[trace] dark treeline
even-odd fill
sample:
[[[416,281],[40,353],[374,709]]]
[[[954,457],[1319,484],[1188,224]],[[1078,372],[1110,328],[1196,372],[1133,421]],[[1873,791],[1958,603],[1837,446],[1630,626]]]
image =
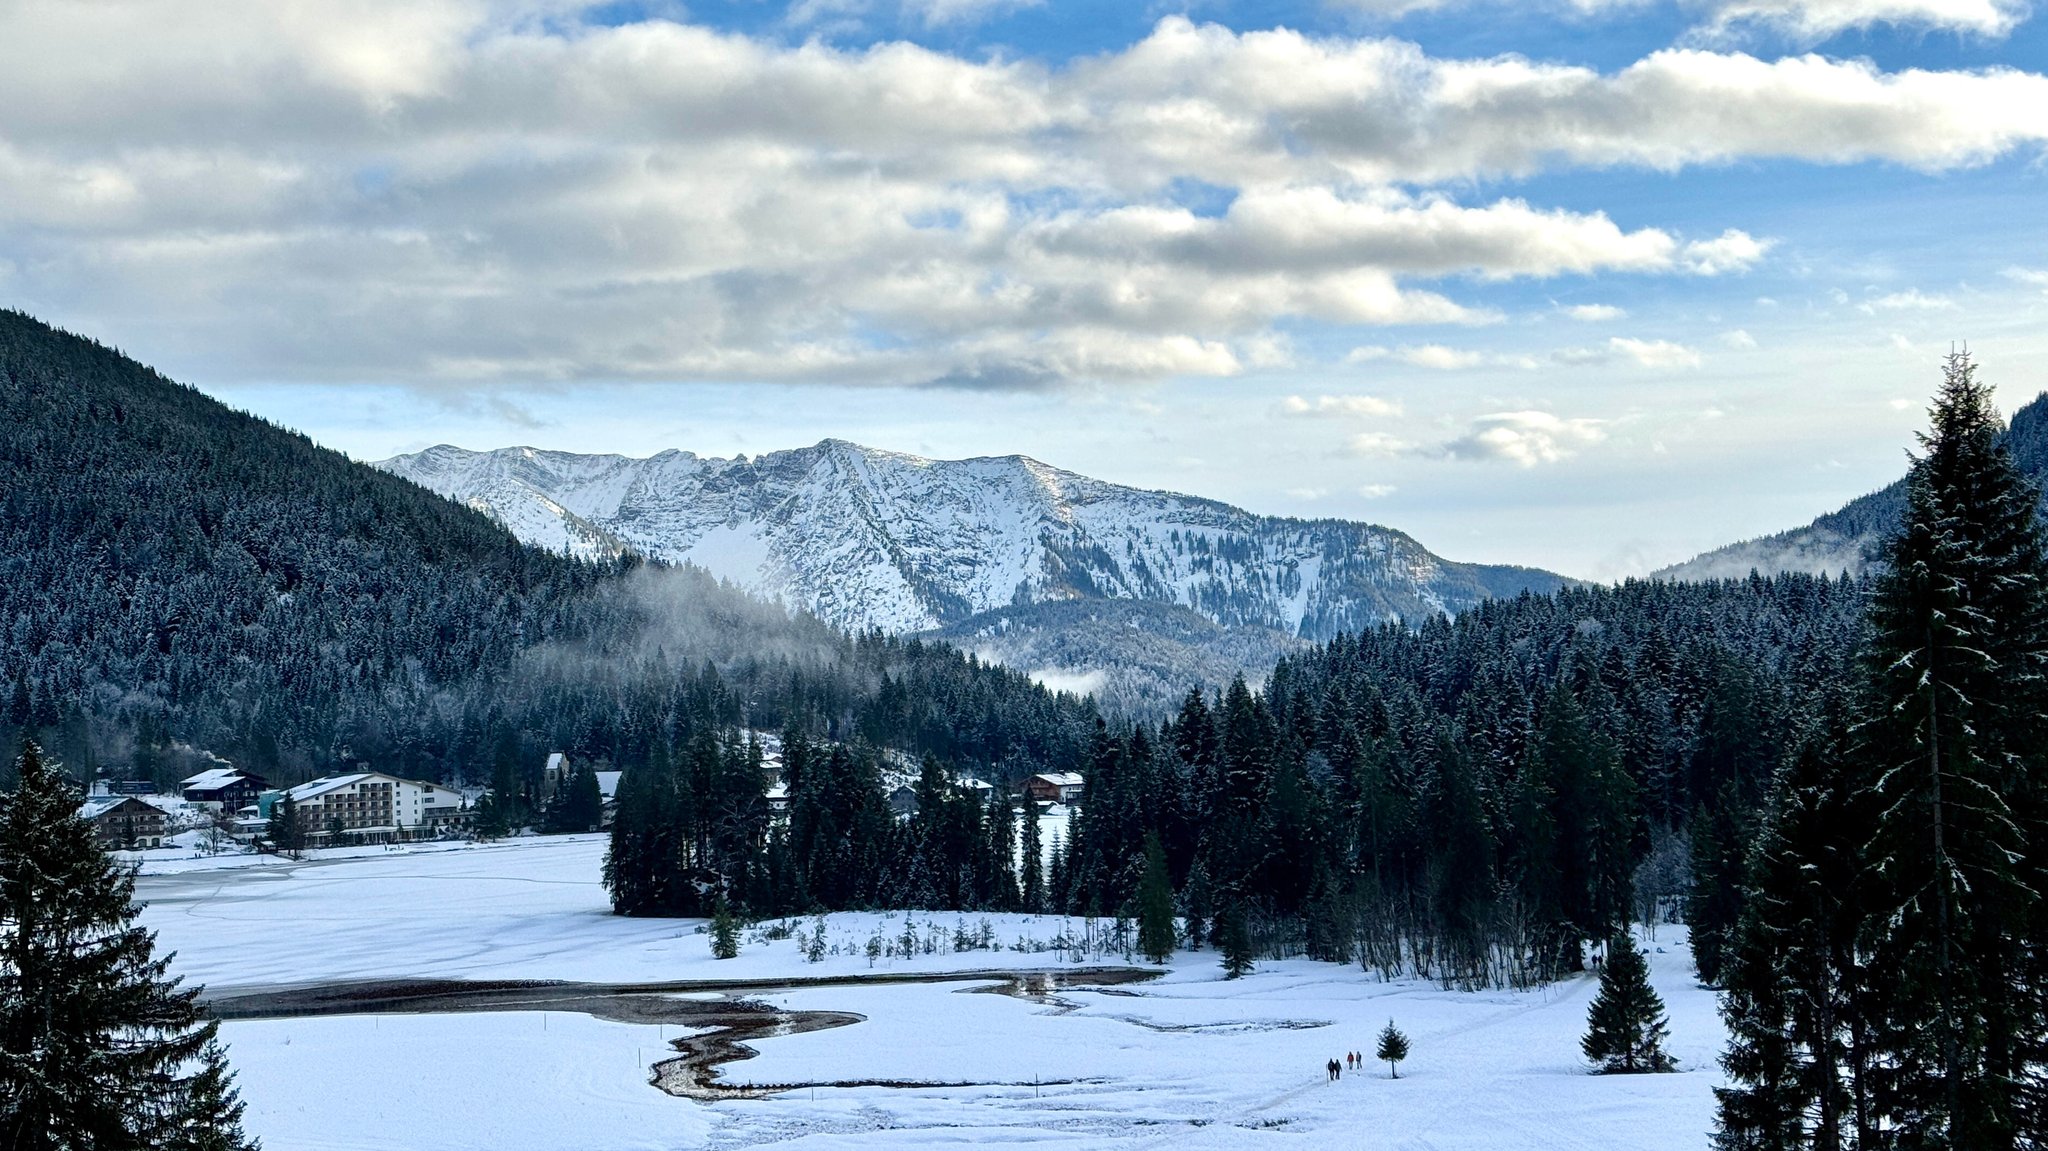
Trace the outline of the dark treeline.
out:
[[[173,783],[220,755],[283,784],[360,764],[416,778],[487,784],[514,802],[531,791],[548,751],[567,751],[580,762],[624,765],[676,754],[700,724],[780,726],[792,715],[816,726],[819,737],[930,752],[955,762],[1017,765],[1070,759],[1088,737],[1090,705],[1049,694],[1017,674],[966,659],[947,647],[873,636],[850,637],[759,603],[698,573],[630,563],[585,564],[523,545],[487,517],[207,398],[95,343],[0,310],[0,740],[36,737],[75,772]]]
[[[1092,732],[1023,740],[1029,759],[926,758],[912,818],[889,814],[877,733],[836,734],[813,716],[785,714],[788,822],[770,821],[749,744],[708,710],[684,740],[659,747],[623,784],[610,873],[617,907],[632,914],[705,914],[720,895],[754,915],[875,906],[1051,910],[1137,919],[1149,837],[1158,837],[1178,908],[1198,945],[1225,927],[1244,930],[1263,954],[1307,954],[1466,985],[1536,982],[1580,966],[1583,942],[1608,939],[1627,922],[1686,906],[1710,965],[1741,910],[1742,858],[1776,772],[1855,660],[1868,586],[1860,581],[1794,575],[1707,584],[1633,583],[1491,602],[1452,620],[1340,638],[1279,664],[1263,690],[1192,691],[1176,715],[1157,726],[1093,721]],[[1028,767],[1081,771],[1087,784],[1070,836],[1040,875],[1036,806],[974,796],[954,784],[956,770],[1012,784]]]
[[[1197,924],[1222,917],[1248,920],[1256,949],[1275,955],[1301,953],[1468,986],[1545,980],[1580,966],[1584,942],[1607,940],[1626,923],[1685,905],[1710,957],[1739,912],[1740,867],[1749,832],[1787,748],[1854,659],[1866,590],[1861,581],[1790,575],[1710,584],[1635,583],[1490,602],[1453,620],[1341,638],[1280,663],[1260,694],[1239,683],[1215,698],[1194,693],[1161,728],[1098,738],[1087,765],[1088,794],[1054,897],[1071,910],[1114,913],[1127,907],[1140,881],[1145,837],[1161,838],[1184,913]]]
[[[883,757],[870,743],[818,743],[794,725],[782,735],[782,779],[788,791],[787,819],[772,822],[764,793],[760,746],[704,725],[673,756],[664,750],[622,778],[604,876],[617,912],[636,915],[709,915],[720,902],[757,917],[860,907],[966,908],[1007,911],[1044,909],[1044,882],[1028,849],[1020,872],[1016,821],[1003,791],[984,797],[967,790],[935,757],[925,756],[914,784],[915,812],[898,818],[884,791]],[[1027,846],[1035,835],[1028,819],[1021,834]]]

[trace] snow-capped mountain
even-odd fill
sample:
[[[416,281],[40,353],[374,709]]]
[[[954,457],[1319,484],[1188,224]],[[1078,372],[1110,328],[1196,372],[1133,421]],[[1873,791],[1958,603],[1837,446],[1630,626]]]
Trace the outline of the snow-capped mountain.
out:
[[[1412,622],[1499,595],[1556,588],[1564,578],[1532,569],[1451,563],[1435,557],[1404,533],[1361,523],[1259,516],[1215,501],[1103,483],[1019,455],[943,462],[828,439],[809,448],[722,460],[673,450],[645,459],[512,448],[480,453],[443,445],[376,465],[492,514],[527,542],[587,556],[631,551],[672,562],[689,562],[763,596],[780,599],[842,626],[912,633],[947,626],[992,609],[1067,599],[1126,599],[1181,605],[1226,626],[1252,625],[1313,639],[1398,618]]]

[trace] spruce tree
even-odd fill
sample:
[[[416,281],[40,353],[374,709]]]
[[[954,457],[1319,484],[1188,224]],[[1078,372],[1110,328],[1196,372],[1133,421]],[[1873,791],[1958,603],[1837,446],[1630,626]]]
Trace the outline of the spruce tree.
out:
[[[1174,911],[1174,895],[1163,846],[1157,834],[1152,832],[1145,839],[1145,871],[1138,890],[1138,949],[1154,964],[1167,962],[1175,950],[1177,935]]]
[[[1190,868],[1182,895],[1183,912],[1189,950],[1199,951],[1208,932],[1213,913],[1211,888],[1206,867],[1200,859],[1196,859]]]
[[[241,1107],[215,1036],[217,1027],[198,1007],[198,990],[167,976],[168,958],[156,958],[152,933],[134,924],[133,876],[108,856],[93,825],[79,816],[80,795],[30,743],[17,760],[18,785],[0,809],[0,1145],[23,1151],[238,1151],[255,1146],[240,1130]]]
[[[1409,1039],[1396,1026],[1391,1018],[1385,1028],[1379,1033],[1375,1057],[1389,1064],[1391,1078],[1398,1079],[1398,1064],[1408,1057],[1410,1049]]]
[[[1588,1031],[1582,1041],[1582,1051],[1606,1073],[1632,1073],[1672,1071],[1673,1063],[1661,1048],[1667,1035],[1663,1002],[1651,986],[1646,956],[1627,935],[1615,937],[1609,944],[1596,998],[1589,1010]]]
[[[1781,778],[1758,841],[1743,920],[1728,945],[1721,1009],[1731,1039],[1721,1060],[1731,1086],[1716,1089],[1719,1108],[1715,1146],[1723,1151],[1761,1151],[1798,1147],[1841,1148],[1857,1132],[1854,1117],[1869,1108],[1856,1106],[1862,1078],[1853,1074],[1865,1027],[1860,989],[1866,978],[1858,952],[1864,882],[1861,850],[1872,818],[1866,806],[1867,789],[1850,786],[1843,770],[1841,722],[1832,715],[1805,741]]]
[[[716,903],[712,924],[712,953],[714,959],[723,960],[737,958],[739,951],[739,929],[737,921],[731,912],[725,898],[721,893]]]
[[[1022,910],[1033,915],[1046,911],[1046,886],[1041,831],[1040,810],[1036,799],[1028,794],[1024,798],[1024,817],[1020,849]]]
[[[1241,905],[1233,901],[1217,917],[1217,946],[1221,954],[1221,963],[1228,979],[1237,979],[1253,969],[1253,953],[1246,913]]]
[[[305,817],[300,813],[295,799],[288,792],[274,801],[266,834],[274,851],[291,859],[299,859],[303,853],[306,839]]]
[[[2041,783],[2048,628],[2037,495],[2000,441],[2003,428],[1967,355],[1951,355],[1909,478],[1906,522],[1887,547],[1871,605],[1869,722],[1859,734],[1859,747],[1881,808],[1870,860],[1881,888],[1870,921],[1873,967],[1883,975],[1878,1067],[1883,1068],[1880,1103],[1902,1145],[1997,1150],[2037,1142],[2048,1130],[2036,1097],[2048,962],[2032,944],[2043,921],[2044,840]]]

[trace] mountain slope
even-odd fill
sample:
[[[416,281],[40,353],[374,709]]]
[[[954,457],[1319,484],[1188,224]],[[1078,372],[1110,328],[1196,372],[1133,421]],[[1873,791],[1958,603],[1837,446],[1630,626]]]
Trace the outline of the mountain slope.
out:
[[[1432,555],[1404,533],[1361,523],[1259,516],[1219,502],[1104,483],[1019,456],[937,461],[828,440],[808,448],[724,460],[671,451],[644,460],[513,448],[479,453],[443,445],[376,465],[491,514],[529,542],[574,554],[607,555],[626,548],[657,559],[695,564],[759,594],[782,599],[841,626],[904,632],[946,627],[993,609],[1066,600],[1131,600],[1185,606],[1226,627],[1251,626],[1314,640],[1396,619],[1414,622],[1527,589],[1545,593],[1570,581],[1533,569],[1451,563]]]
[[[696,730],[747,722],[772,730],[788,726],[969,764],[1064,765],[1088,745],[1093,705],[1055,697],[1016,673],[970,662],[946,646],[850,637],[692,572],[638,562],[587,563],[524,544],[490,518],[178,384],[109,348],[0,309],[0,748],[34,736],[74,770],[173,783],[216,753],[281,783],[360,763],[412,777],[492,783],[503,795],[535,782],[548,751],[617,764],[651,762]]]
[[[1907,504],[1904,478],[1879,490],[1857,498],[1837,510],[1818,517],[1810,524],[1772,535],[1731,544],[1653,573],[1653,579],[1694,580],[1746,577],[1752,570],[1767,574],[1782,571],[1816,574],[1862,573],[1873,560],[1877,548],[1899,523]],[[2006,440],[2021,467],[2039,486],[2048,480],[2048,394],[2042,394],[2012,414]]]

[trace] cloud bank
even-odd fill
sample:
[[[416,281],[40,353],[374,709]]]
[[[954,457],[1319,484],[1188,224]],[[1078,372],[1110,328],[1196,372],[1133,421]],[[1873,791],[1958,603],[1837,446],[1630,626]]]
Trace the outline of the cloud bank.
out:
[[[1774,156],[1824,164],[1878,161],[1933,171],[1983,163],[2048,140],[2048,78],[2012,70],[1884,72],[1867,63],[1674,48],[1612,73],[1514,58],[1440,60],[1401,40],[1234,31],[1171,17],[1129,48],[1057,68],[1007,58],[967,59],[906,44],[789,46],[659,19],[599,28],[567,0],[337,0],[321,3],[21,0],[0,8],[0,281],[18,300],[148,321],[213,353],[223,379],[397,379],[424,385],[598,379],[792,380],[1011,389],[1236,373],[1271,361],[1282,325],[1472,325],[1502,319],[1463,285],[1598,275],[1735,276],[1768,258],[1770,241],[1733,226],[1699,237],[1508,197],[1460,199],[1473,180],[1616,166],[1662,171]],[[932,1],[930,20],[967,19],[990,4]],[[1190,186],[1217,190],[1222,208],[1186,202]]]

